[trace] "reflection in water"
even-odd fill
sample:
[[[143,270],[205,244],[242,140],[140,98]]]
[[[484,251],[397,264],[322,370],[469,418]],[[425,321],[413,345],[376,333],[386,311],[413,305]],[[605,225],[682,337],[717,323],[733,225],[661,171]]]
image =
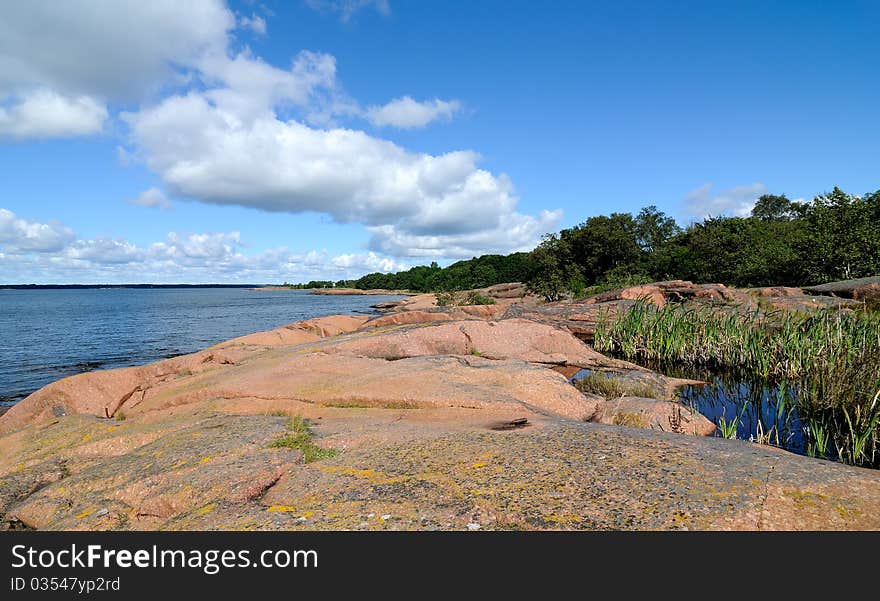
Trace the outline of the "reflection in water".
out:
[[[813,456],[817,454],[805,432],[809,425],[801,421],[797,408],[798,386],[785,381],[777,382],[730,372],[720,372],[692,366],[652,364],[645,366],[668,376],[706,381],[705,385],[686,386],[678,394],[682,403],[705,416],[717,425],[716,436],[742,439],[776,446],[795,453]],[[826,449],[825,459],[837,459],[833,449]],[[589,372],[583,369],[574,378],[582,377]]]
[[[749,440],[773,445],[801,454],[806,454],[803,426],[798,416],[796,405],[797,388],[784,384],[773,384],[766,381],[747,381],[727,376],[716,376],[712,378],[706,378],[709,383],[703,386],[691,386],[681,391],[682,402],[705,416],[718,426],[717,435]]]
[[[800,392],[798,382],[774,381],[749,374],[678,365],[673,366],[657,364],[649,367],[667,375],[706,381],[706,385],[685,387],[680,393],[681,401],[714,422],[718,428],[715,435],[754,441],[779,447],[798,454],[817,455],[804,431],[808,425],[799,416],[797,403]],[[823,454],[833,455],[833,451],[829,449]],[[825,456],[834,460],[835,456]]]

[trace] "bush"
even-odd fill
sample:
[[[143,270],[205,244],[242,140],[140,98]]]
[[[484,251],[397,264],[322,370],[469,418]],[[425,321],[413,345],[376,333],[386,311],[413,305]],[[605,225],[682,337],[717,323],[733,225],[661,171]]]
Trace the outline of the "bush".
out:
[[[464,305],[493,305],[497,302],[493,298],[483,295],[476,291],[470,291],[465,300]]]

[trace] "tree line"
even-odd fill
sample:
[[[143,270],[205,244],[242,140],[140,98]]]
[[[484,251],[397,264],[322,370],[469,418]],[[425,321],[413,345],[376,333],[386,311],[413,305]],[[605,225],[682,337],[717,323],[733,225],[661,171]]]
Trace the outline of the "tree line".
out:
[[[837,188],[808,202],[791,201],[784,195],[761,195],[748,217],[710,217],[682,228],[674,219],[651,205],[636,213],[615,213],[591,217],[577,226],[544,236],[541,243],[531,252],[506,255],[488,255],[460,261],[442,269],[435,263],[395,273],[371,273],[358,279],[336,283],[361,289],[382,288],[430,292],[463,290],[516,281],[525,282],[535,292],[550,300],[587,292],[660,280],[683,279],[701,283],[717,282],[742,287],[777,285],[802,286],[880,274],[880,190],[863,196],[850,195]]]

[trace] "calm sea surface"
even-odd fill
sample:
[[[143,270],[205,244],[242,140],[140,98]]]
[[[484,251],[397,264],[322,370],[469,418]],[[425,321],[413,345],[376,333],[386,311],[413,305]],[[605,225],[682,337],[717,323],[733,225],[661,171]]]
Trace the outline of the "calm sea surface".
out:
[[[172,356],[193,352],[227,339],[261,330],[272,329],[294,321],[331,314],[376,313],[369,305],[401,297],[393,296],[331,296],[311,295],[306,291],[262,291],[216,288],[212,289],[99,289],[59,290],[0,290],[0,404],[13,404],[35,390],[57,379],[86,371],[144,364]]]

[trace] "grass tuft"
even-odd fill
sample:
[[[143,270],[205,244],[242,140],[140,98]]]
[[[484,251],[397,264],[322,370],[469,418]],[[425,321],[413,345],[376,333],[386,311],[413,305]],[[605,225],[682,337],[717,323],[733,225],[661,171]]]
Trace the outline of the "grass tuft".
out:
[[[312,443],[313,434],[307,420],[299,416],[291,418],[288,422],[288,426],[289,434],[272,442],[269,446],[273,448],[286,448],[298,450],[302,452],[306,463],[317,461],[334,457],[340,452],[336,449],[329,449],[320,447]]]
[[[620,377],[610,376],[603,373],[593,372],[581,378],[577,379],[572,382],[576,388],[582,392],[596,394],[604,397],[609,400],[627,396],[650,398],[662,398],[661,394],[653,387],[642,383],[632,382]]]

